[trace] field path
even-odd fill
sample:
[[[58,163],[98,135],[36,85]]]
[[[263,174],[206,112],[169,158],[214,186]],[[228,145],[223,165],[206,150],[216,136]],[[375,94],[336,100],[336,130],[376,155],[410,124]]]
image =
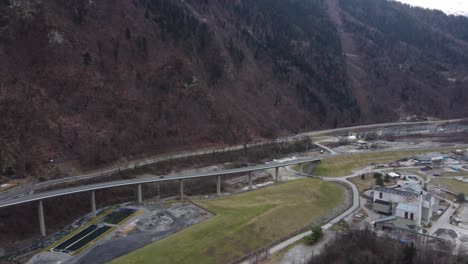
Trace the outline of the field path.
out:
[[[337,223],[346,217],[351,214],[360,207],[360,199],[359,192],[357,186],[348,180],[348,178],[355,177],[361,173],[354,173],[351,175],[335,178],[329,178],[325,177],[315,176],[305,173],[296,173],[297,175],[309,177],[318,178],[327,182],[334,182],[341,183],[347,185],[352,188],[353,198],[353,202],[351,207],[347,210],[321,227],[324,231],[329,229],[333,225]],[[280,251],[302,239],[306,236],[311,234],[312,232],[309,230],[288,239],[280,243],[273,247],[268,250],[268,254],[271,255]],[[242,263],[247,264],[253,263],[252,260],[247,260]],[[288,170],[292,171],[289,167]]]

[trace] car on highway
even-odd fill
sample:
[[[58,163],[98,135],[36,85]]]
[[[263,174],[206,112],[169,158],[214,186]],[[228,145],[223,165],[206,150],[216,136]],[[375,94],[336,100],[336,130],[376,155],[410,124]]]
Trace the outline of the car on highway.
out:
[[[440,173],[434,173],[433,176],[438,177],[442,176],[441,175]]]

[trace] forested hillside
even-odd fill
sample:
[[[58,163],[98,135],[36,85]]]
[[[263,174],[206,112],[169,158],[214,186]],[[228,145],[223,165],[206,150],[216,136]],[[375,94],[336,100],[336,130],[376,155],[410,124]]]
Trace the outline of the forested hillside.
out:
[[[32,176],[60,177],[67,173],[61,164],[81,169],[105,165],[125,157],[216,144],[242,143],[299,131],[364,123],[393,121],[404,115],[417,114],[444,118],[466,116],[468,112],[468,19],[415,8],[384,0],[139,0],[125,1],[49,0],[2,0],[0,6],[0,169],[5,178]]]
[[[413,8],[395,2],[387,1],[359,0],[340,0],[344,29],[351,37],[362,63],[358,67],[366,72],[366,93],[371,105],[380,107],[378,114],[392,109],[410,113],[424,113],[435,116],[446,117],[466,113],[466,103],[468,99],[468,43],[466,37],[468,26],[468,19],[464,17],[449,17],[438,11],[431,11]]]

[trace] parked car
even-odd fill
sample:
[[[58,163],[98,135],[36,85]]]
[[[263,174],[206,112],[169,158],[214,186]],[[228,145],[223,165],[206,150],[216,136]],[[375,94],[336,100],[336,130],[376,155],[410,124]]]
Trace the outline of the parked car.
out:
[[[427,167],[421,168],[421,171],[428,171],[433,169],[433,168],[429,166],[425,166]]]
[[[440,173],[434,173],[433,176],[438,177],[442,176],[441,175]]]

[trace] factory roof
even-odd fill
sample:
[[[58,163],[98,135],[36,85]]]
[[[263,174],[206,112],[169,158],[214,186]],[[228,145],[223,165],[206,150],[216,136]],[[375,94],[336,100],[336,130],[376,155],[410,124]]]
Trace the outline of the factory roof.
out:
[[[400,210],[408,212],[417,213],[418,211],[418,207],[413,205],[401,203],[399,205],[398,203],[397,210]]]
[[[397,195],[407,197],[418,197],[418,194],[414,192],[407,191],[390,188],[380,187],[378,187],[374,189],[375,191],[388,193]]]
[[[416,160],[423,161],[429,161],[440,160],[448,158],[448,155],[439,153],[428,153],[426,154],[418,155],[414,157]]]

